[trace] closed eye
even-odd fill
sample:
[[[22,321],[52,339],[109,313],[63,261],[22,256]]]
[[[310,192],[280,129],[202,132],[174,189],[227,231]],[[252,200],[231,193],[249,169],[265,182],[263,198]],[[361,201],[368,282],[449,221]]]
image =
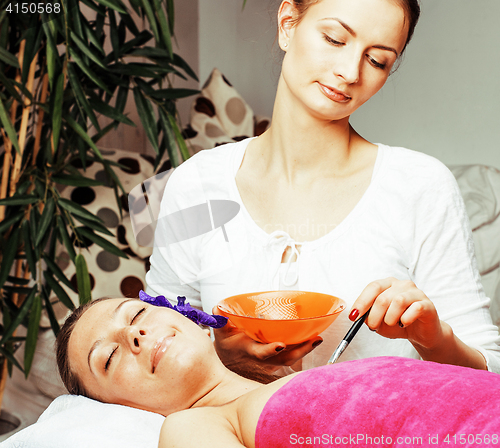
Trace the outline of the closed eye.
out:
[[[329,43],[335,46],[342,46],[345,44],[342,42],[340,42],[332,38],[326,34],[323,34],[324,39]]]
[[[375,67],[380,69],[384,69],[386,68],[386,64],[384,64],[380,63],[371,57],[372,56],[367,55],[367,57],[370,63]]]
[[[144,307],[135,314],[130,323],[130,325],[132,325],[138,316],[146,310],[146,308]]]
[[[107,361],[105,365],[105,371],[108,371],[110,365],[112,360],[112,358],[114,354],[118,348],[119,347],[115,347],[109,356]]]

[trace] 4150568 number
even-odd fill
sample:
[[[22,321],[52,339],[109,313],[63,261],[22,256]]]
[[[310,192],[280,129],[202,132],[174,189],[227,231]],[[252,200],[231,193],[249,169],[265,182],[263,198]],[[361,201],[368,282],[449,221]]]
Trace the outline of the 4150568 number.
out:
[[[57,14],[61,12],[61,3],[48,3],[40,2],[38,3],[24,2],[21,3],[10,3],[7,5],[6,12],[10,13],[21,14],[49,13],[49,14],[53,13]]]

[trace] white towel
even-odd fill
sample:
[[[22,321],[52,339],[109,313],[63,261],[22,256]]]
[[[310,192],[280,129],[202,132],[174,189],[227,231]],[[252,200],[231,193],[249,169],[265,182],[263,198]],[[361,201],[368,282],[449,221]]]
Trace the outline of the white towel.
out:
[[[158,414],[118,405],[101,403],[81,396],[63,395],[54,400],[41,416],[36,423],[15,434],[0,444],[0,448],[138,448],[157,448],[161,426],[164,420],[163,416]]]

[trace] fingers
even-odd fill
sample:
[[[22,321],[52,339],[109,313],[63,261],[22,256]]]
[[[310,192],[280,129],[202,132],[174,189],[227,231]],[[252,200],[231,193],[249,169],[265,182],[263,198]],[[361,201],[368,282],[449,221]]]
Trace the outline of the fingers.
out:
[[[305,342],[288,347],[277,355],[266,359],[266,362],[272,365],[286,366],[290,366],[294,364],[321,344],[323,340],[319,335],[317,337]]]
[[[263,361],[275,356],[286,348],[285,344],[279,342],[267,344],[257,343],[259,342],[254,341],[249,338],[252,343],[248,345],[248,354],[251,356]]]
[[[403,328],[430,314],[434,316],[436,313],[434,306],[424,293],[418,289],[414,283],[408,280],[403,281],[392,278],[388,278],[370,283],[363,291],[354,304],[349,319],[355,320],[371,307],[366,323],[371,330],[378,330],[383,324],[391,327],[398,326]]]
[[[393,282],[398,280],[392,278],[388,278],[386,279],[378,280],[371,283],[367,285],[353,305],[350,312],[349,317],[353,322],[371,308],[377,297],[381,294],[386,290],[392,286]]]
[[[389,289],[383,292],[375,301],[366,322],[371,329],[377,329],[384,323],[389,326],[394,326],[398,325],[401,327],[411,324],[418,316],[414,319],[410,319],[406,312],[413,303],[421,301],[427,298],[416,288],[415,289],[402,292],[393,291]]]

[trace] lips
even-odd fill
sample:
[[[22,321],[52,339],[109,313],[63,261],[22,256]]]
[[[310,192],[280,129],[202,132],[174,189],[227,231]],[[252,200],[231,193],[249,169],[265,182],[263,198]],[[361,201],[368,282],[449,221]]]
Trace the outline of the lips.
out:
[[[333,101],[341,103],[345,103],[351,100],[352,98],[348,95],[342,91],[338,89],[318,83],[319,87],[323,94]]]
[[[166,336],[158,339],[155,344],[151,352],[151,357],[152,373],[154,373],[159,363],[166,351],[167,351],[173,340],[174,335]]]

